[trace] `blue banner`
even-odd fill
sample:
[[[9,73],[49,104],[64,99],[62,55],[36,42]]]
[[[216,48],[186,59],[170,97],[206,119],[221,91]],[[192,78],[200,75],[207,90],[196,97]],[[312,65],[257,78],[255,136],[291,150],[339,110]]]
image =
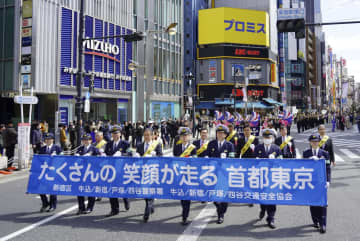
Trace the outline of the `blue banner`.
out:
[[[190,200],[247,203],[290,205],[304,205],[323,206],[327,205],[326,168],[324,160],[315,161],[308,159],[235,159],[201,158],[154,157],[142,158],[118,157],[61,156],[34,155],[28,186],[28,193],[39,194],[50,194],[80,196],[113,197],[146,198]]]

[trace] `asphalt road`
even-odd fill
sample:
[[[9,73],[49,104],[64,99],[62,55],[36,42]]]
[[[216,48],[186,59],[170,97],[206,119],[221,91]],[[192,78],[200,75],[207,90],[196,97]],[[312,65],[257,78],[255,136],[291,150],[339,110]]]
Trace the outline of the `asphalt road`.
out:
[[[179,201],[173,200],[156,200],[155,211],[147,224],[143,223],[142,218],[145,205],[144,200],[132,200],[130,210],[126,213],[122,203],[120,203],[121,211],[119,215],[109,218],[103,217],[111,210],[107,199],[97,202],[93,213],[81,216],[76,216],[77,208],[77,198],[63,196],[59,197],[58,208],[55,213],[39,213],[40,205],[40,200],[37,195],[26,195],[27,173],[26,171],[8,176],[0,176],[0,241],[7,240],[45,241],[66,240],[134,240],[138,241],[145,240],[163,241],[176,240],[197,240],[201,241],[224,240],[283,240],[287,241],[298,240],[360,241],[360,227],[358,219],[360,215],[359,205],[360,201],[360,137],[354,128],[343,132],[328,133],[333,139],[335,149],[337,165],[332,169],[332,181],[328,196],[329,203],[327,233],[321,234],[310,226],[311,222],[309,207],[291,206],[277,206],[276,221],[277,229],[271,230],[267,227],[265,221],[257,221],[259,210],[258,204],[251,208],[243,204],[234,204],[230,205],[223,224],[217,225],[215,208],[212,203],[204,204],[197,202],[193,202],[191,207],[190,218],[193,222],[187,226],[180,225],[181,217],[181,207]],[[308,146],[307,138],[315,130],[310,130],[305,133],[291,133],[296,141],[296,146],[300,154]]]

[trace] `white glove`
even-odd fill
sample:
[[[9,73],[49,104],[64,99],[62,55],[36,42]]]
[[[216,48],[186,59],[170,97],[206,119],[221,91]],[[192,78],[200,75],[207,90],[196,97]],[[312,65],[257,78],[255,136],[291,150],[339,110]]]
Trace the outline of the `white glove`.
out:
[[[140,154],[136,152],[134,155],[134,157],[141,157]]]
[[[147,155],[144,156],[146,157],[152,157],[152,155],[151,154],[147,154]]]
[[[222,159],[226,158],[226,153],[221,153],[220,158],[224,158]]]
[[[253,152],[255,148],[255,145],[253,144],[251,144],[250,147],[252,150]]]
[[[101,156],[106,157],[106,154],[103,152],[102,151]]]
[[[152,157],[156,157],[156,152],[154,151],[152,151],[151,154]]]
[[[119,151],[118,151],[112,156],[117,157],[119,157],[123,154]]]
[[[328,189],[330,186],[330,182],[326,182],[326,188]]]
[[[312,156],[312,157],[309,158],[315,160],[316,160],[316,161],[320,159],[316,156]]]
[[[76,153],[75,156],[80,156],[80,154]]]
[[[275,159],[275,156],[272,154],[270,154],[269,157],[271,159]]]
[[[57,155],[56,154],[56,152],[54,152],[50,155],[53,156]]]
[[[205,156],[204,158],[209,158],[209,156]]]
[[[291,148],[292,144],[290,141],[288,144],[289,148]]]
[[[83,156],[91,156],[92,153],[88,153]]]

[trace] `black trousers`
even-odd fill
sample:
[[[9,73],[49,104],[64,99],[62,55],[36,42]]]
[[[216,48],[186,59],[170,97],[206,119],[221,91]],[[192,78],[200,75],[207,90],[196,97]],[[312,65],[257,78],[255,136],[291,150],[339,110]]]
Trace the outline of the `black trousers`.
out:
[[[150,215],[154,208],[153,206],[154,202],[154,199],[145,199],[146,206],[145,207],[144,216],[150,216]]]
[[[57,195],[50,195],[50,197],[48,201],[47,195],[43,194],[41,194],[40,197],[41,197],[42,205],[43,207],[50,206],[50,208],[54,208],[55,209],[57,205]]]
[[[11,160],[14,156],[15,146],[15,144],[13,144],[7,147],[6,148],[6,155],[8,159],[8,167],[11,167],[13,163],[13,161],[12,159],[10,163],[10,158]]]
[[[86,210],[85,205],[85,197],[81,196],[79,196],[77,197],[79,209],[80,211],[84,211]],[[87,209],[92,211],[94,207],[95,203],[95,197],[88,197],[88,205]]]
[[[217,210],[218,218],[224,218],[224,214],[226,213],[228,205],[228,203],[222,202],[214,202],[215,207],[216,205]]]
[[[110,198],[109,201],[110,199],[111,211],[114,212],[119,212],[119,202],[118,198]],[[124,203],[128,203],[129,202],[128,198],[125,198],[123,199]]]
[[[276,205],[260,205],[261,209],[261,212],[265,212],[266,210],[267,214],[267,219],[266,219],[268,223],[270,222],[274,222],[274,219],[276,211]]]
[[[182,217],[183,219],[187,219],[189,215],[190,210],[191,200],[181,200],[182,212]]]
[[[327,212],[327,207],[315,206],[310,206],[310,211],[312,219],[315,225],[316,224],[320,224],[320,226],[326,226]]]

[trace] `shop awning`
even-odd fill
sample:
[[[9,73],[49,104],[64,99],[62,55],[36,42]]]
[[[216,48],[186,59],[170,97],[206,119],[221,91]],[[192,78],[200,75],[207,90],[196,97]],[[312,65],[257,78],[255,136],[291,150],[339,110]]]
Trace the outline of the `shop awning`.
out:
[[[196,109],[216,109],[216,107],[214,101],[204,101],[200,102],[200,103],[196,105]]]
[[[269,98],[263,98],[264,101],[272,105],[283,106],[283,103],[281,103],[277,101],[273,100],[275,99]]]
[[[216,98],[215,101],[215,105],[234,105],[234,101],[233,99],[225,98],[224,99],[220,98]]]
[[[275,107],[267,105],[263,102],[248,102],[247,104],[247,108],[250,109],[250,108],[261,109],[271,109]],[[245,102],[239,102],[241,103],[236,103],[236,108],[245,108]]]

